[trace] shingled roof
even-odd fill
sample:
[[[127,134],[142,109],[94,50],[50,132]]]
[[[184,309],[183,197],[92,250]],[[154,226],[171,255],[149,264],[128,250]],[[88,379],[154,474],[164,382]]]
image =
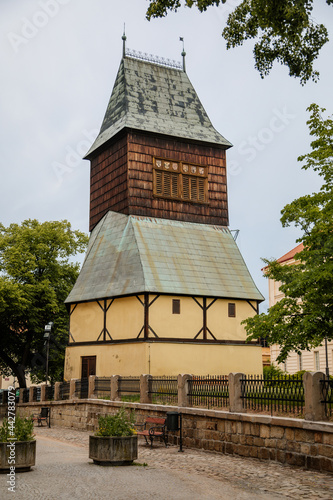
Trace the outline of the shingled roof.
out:
[[[225,227],[127,215],[109,211],[92,231],[86,257],[77,282],[65,302],[72,303],[146,292],[178,295],[192,295],[254,300],[262,301],[263,297],[255,285],[229,229]]]
[[[121,62],[111,96],[99,134],[86,156],[87,158],[119,132],[126,128],[155,133],[214,144],[226,148],[230,147],[231,143],[215,130],[186,73],[182,70],[149,62],[132,57],[124,56]]]

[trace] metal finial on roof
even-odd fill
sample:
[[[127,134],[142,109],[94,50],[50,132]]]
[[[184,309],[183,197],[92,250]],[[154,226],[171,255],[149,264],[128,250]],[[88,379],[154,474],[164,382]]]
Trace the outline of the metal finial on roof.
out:
[[[186,54],[184,47],[184,39],[185,38],[181,37],[178,39],[183,42],[183,50],[181,54],[183,58],[183,71],[186,72],[185,58]]]
[[[124,25],[124,31],[122,36],[123,44],[123,57],[127,56],[126,55],[126,40],[127,38],[125,32],[125,22]]]

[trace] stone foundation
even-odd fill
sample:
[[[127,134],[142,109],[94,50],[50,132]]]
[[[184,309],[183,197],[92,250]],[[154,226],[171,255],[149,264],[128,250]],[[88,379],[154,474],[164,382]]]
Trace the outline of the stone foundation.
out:
[[[147,415],[164,417],[167,411],[181,411],[183,416],[183,443],[185,447],[198,448],[234,455],[270,460],[311,469],[325,471],[333,473],[333,424],[325,422],[316,422],[297,419],[211,410],[198,409],[159,405],[134,403],[126,403],[126,407],[135,411],[138,423],[143,423]],[[37,403],[17,404],[18,411],[21,416],[29,416],[33,413],[39,413],[41,406],[51,407],[51,426],[64,427],[92,431],[97,428],[98,416],[116,412],[123,403],[88,399],[83,400],[55,401],[41,404]],[[179,433],[169,433],[169,443],[179,444]]]

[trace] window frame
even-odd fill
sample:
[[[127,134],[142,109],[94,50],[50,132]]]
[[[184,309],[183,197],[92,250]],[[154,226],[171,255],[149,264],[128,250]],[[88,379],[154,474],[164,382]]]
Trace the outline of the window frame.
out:
[[[228,317],[232,318],[236,318],[236,303],[234,302],[230,303],[229,301],[228,306]]]
[[[157,157],[153,157],[153,196],[160,199],[176,200],[186,203],[205,205],[209,205],[208,190],[208,166],[201,165],[190,162],[179,161]],[[167,178],[169,185],[169,194],[165,194],[165,185]],[[196,197],[192,196],[193,189],[196,193]],[[184,191],[188,192],[188,196],[184,196]],[[168,170],[165,166],[165,163],[169,165]],[[177,179],[176,184],[172,179]],[[161,162],[161,166],[158,166],[158,162]],[[199,173],[203,169],[204,173]],[[174,195],[175,190],[178,192]]]

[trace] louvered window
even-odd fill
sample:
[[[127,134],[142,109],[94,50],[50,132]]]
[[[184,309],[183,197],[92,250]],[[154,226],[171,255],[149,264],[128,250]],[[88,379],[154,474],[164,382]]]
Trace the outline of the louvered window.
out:
[[[208,203],[208,190],[207,167],[198,166],[185,163],[159,159],[154,159],[154,196],[172,199],[177,199],[195,203]]]

